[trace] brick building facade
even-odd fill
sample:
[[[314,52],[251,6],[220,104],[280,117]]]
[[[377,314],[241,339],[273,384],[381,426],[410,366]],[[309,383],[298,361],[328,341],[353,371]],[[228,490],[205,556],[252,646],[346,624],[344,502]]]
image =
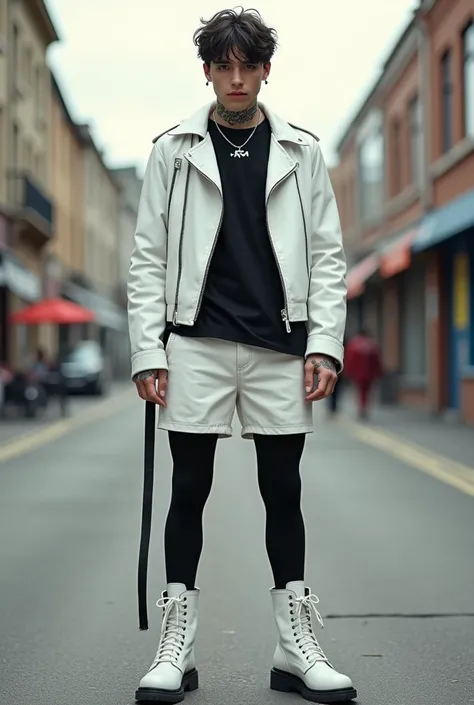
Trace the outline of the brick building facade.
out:
[[[349,296],[348,334],[361,324],[369,326],[381,344],[386,373],[381,396],[387,401],[421,406],[435,413],[450,411],[463,421],[474,424],[474,0],[423,0],[384,66],[380,77],[338,144],[339,163],[332,175],[344,230],[350,268],[348,276]]]

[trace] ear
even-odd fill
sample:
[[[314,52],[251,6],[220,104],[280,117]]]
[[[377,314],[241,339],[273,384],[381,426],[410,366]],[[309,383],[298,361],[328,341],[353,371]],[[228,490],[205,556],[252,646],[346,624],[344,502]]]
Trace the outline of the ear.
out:
[[[210,74],[210,66],[205,63],[203,65],[203,70],[205,75],[206,81],[207,81],[211,82],[212,80]]]
[[[266,64],[265,64],[263,68],[264,68],[263,80],[267,80],[270,74],[271,70],[271,64],[270,62]]]

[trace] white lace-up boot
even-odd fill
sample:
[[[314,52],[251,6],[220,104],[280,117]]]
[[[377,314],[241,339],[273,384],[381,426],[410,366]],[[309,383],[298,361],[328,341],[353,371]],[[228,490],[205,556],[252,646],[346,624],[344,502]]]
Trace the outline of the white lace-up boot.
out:
[[[311,615],[313,611],[319,623],[323,626],[322,618],[316,606],[320,600],[306,588],[303,581],[295,581],[287,584],[286,589],[271,589],[275,619],[279,635],[279,640],[275,651],[271,673],[271,689],[284,692],[298,692],[307,700],[323,704],[350,701],[358,696],[350,678],[337,672],[327,659],[314,634],[311,622]]]
[[[184,699],[184,692],[198,689],[198,673],[195,667],[194,646],[197,625],[199,588],[188,592],[184,584],[170,583],[156,604],[163,609],[161,636],[156,656],[147,674],[142,679],[135,696],[137,702],[179,703]]]

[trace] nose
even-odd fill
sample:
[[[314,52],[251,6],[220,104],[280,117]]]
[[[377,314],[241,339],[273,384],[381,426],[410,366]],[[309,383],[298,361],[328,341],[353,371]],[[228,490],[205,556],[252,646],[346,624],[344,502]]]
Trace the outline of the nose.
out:
[[[235,67],[233,68],[232,79],[232,86],[235,88],[241,88],[243,84],[243,82],[240,71],[239,67]]]

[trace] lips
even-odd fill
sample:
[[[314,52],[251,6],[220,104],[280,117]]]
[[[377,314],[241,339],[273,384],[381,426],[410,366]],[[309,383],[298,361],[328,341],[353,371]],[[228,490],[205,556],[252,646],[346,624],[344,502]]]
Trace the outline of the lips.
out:
[[[243,92],[233,92],[228,95],[235,97],[242,97],[248,94],[245,93]]]

